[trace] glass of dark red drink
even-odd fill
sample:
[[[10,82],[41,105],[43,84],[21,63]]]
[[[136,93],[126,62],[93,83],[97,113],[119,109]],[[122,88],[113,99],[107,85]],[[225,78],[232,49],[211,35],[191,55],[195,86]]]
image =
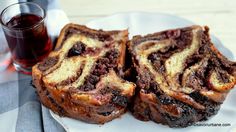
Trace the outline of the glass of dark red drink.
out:
[[[52,49],[52,44],[47,32],[47,30],[44,22],[46,15],[45,10],[35,3],[29,2],[21,2],[23,3],[18,3],[11,5],[7,7],[2,11],[0,21],[9,47],[12,55],[13,64],[17,71],[20,71],[30,75],[32,66],[46,57]]]

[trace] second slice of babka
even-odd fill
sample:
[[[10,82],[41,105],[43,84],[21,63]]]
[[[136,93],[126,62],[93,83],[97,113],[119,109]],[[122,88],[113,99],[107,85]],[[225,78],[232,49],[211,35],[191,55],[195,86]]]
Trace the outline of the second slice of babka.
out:
[[[186,127],[198,121],[205,120],[209,117],[216,114],[229,91],[233,88],[236,83],[236,63],[228,60],[215,48],[210,39],[208,27],[193,26],[189,27],[164,31],[143,36],[135,36],[129,44],[129,49],[132,55],[133,62],[138,75],[137,82],[137,94],[132,108],[131,109],[134,116],[141,120],[152,120],[156,122],[169,125],[171,127]]]

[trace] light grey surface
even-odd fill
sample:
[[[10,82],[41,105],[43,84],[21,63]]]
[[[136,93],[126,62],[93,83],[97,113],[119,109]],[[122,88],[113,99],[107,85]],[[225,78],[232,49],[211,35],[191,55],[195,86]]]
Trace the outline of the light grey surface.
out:
[[[18,72],[18,80],[16,81],[12,81],[4,83],[0,83],[0,115],[13,110],[16,109],[18,113],[16,119],[16,125],[11,127],[15,127],[15,131],[18,132],[44,132],[42,131],[49,132],[64,132],[64,129],[53,119],[49,113],[48,109],[44,108],[39,101],[34,87],[31,86],[31,76],[20,74]],[[2,132],[1,130],[2,126],[1,125],[7,125],[5,124],[0,124],[0,130]],[[3,120],[7,120],[7,118]]]
[[[0,132],[59,132],[64,132],[65,130],[53,119],[49,113],[48,109],[44,108],[41,104],[39,100],[34,87],[32,87],[31,82],[32,78],[30,76],[10,71],[12,70],[6,70],[4,71],[0,71]],[[50,32],[50,36],[54,38],[58,34],[60,30],[68,21],[68,20],[64,12],[59,9],[58,0],[28,0],[39,4],[46,9],[47,9],[47,13],[48,17],[46,23]],[[22,2],[27,0],[19,0]],[[59,21],[56,24],[55,21]]]

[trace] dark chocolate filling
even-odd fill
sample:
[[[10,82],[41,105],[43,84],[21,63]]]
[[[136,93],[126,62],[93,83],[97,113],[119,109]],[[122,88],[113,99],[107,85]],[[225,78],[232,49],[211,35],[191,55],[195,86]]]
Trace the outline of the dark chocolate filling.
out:
[[[184,31],[181,31],[181,33],[178,38],[174,39],[176,40],[176,46],[180,49],[184,49],[186,46],[191,44],[193,37],[193,35],[192,30],[188,30]]]
[[[193,35],[192,32],[193,31],[186,30],[188,31],[173,30],[169,30],[171,31],[167,31],[166,33],[168,37],[168,38],[172,38],[175,39],[175,43],[172,44],[172,45],[165,48],[159,51],[151,53],[148,57],[148,61],[149,59],[151,61],[154,68],[154,69],[160,73],[164,74],[165,72],[165,67],[164,65],[165,61],[175,53],[180,52],[184,49],[189,45],[191,44]]]
[[[138,74],[139,73],[136,84],[137,84],[138,88],[143,89],[149,89],[150,88],[151,76],[151,75],[147,69],[143,69],[142,72],[142,73],[141,75],[138,70]]]
[[[69,57],[81,55],[85,50],[86,46],[84,43],[80,42],[75,42],[77,43],[73,45],[73,46],[69,51],[67,56]]]
[[[38,68],[40,70],[44,72],[45,71],[49,69],[49,68],[53,66],[57,63],[59,58],[57,57],[49,57],[43,60],[43,61],[39,63]]]
[[[154,81],[152,80],[150,83],[150,88],[147,90],[145,91],[148,93],[153,93],[155,94],[157,98],[160,102],[161,103],[164,105],[173,104],[175,102],[173,98],[163,93],[164,92],[160,90],[159,85],[160,84],[158,84]]]
[[[112,94],[112,99],[111,99],[109,104],[110,104],[112,105],[108,106],[110,108],[106,108],[106,112],[98,112],[98,114],[105,116],[107,116],[111,114],[114,109],[110,109],[113,108],[115,106],[126,107],[128,103],[128,98],[122,95],[121,95],[120,91],[121,92],[120,90],[114,87],[113,88],[109,87],[105,87],[100,90],[99,91],[100,94],[104,95],[108,94]],[[108,109],[112,111],[107,111]]]
[[[128,103],[128,98],[125,96],[123,96],[119,94],[113,94],[112,101],[114,104],[124,107],[126,107]]]
[[[166,121],[169,125],[171,127],[186,127],[190,125],[191,125],[197,121],[196,114],[197,116],[197,111],[193,108],[190,106],[177,101],[177,102],[174,103],[178,106],[176,107],[178,107],[182,109],[181,117],[176,117],[172,116],[167,113],[161,113],[162,116]]]
[[[110,87],[105,87],[99,90],[99,92],[100,94],[105,95],[111,93],[112,93],[116,90]]]
[[[107,74],[109,71],[109,69],[114,68],[117,66],[117,61],[119,53],[118,51],[114,49],[115,50],[111,50],[106,53],[105,56],[97,60],[97,62],[95,64],[94,68],[89,76],[85,77],[85,81],[84,85],[80,86],[79,89],[83,91],[88,91],[92,90],[96,88],[95,86],[100,79],[101,76]]]
[[[198,110],[184,103],[169,96],[165,94],[159,89],[157,84],[153,82],[150,85],[150,87],[147,92],[150,92],[155,93],[157,100],[162,104],[160,105],[165,105],[174,104],[178,107],[182,109],[181,113],[181,117],[175,117],[168,114],[163,111],[159,111],[167,121],[170,126],[173,127],[185,127],[192,124],[198,120],[204,120],[211,116],[216,114],[218,111],[220,107],[220,103],[217,103],[210,100],[206,97],[202,95],[198,92],[196,91],[190,94],[189,96],[193,98],[196,102],[198,102],[203,105],[207,107],[206,108],[204,111]],[[197,117],[195,116],[198,115]]]
[[[112,93],[112,98],[111,103],[115,104],[119,106],[126,107],[128,103],[128,98],[122,95],[121,95],[120,91],[121,92],[119,89],[112,87],[114,88],[108,87],[104,87],[106,88],[101,89],[99,92],[103,95],[107,94]]]
[[[176,46],[172,45],[171,47],[166,48],[164,53],[162,53],[163,51],[154,52],[152,53],[148,56],[148,60],[150,60],[155,70],[159,72],[160,73],[164,74],[165,72],[165,68],[164,64],[167,59],[178,50]]]
[[[210,117],[212,115],[218,114],[217,113],[220,108],[220,104],[222,103],[216,102],[215,102],[206,97],[202,95],[197,91],[195,91],[191,93],[188,95],[196,101],[205,106],[207,106],[204,112],[203,111],[199,111],[202,115],[203,119],[202,117],[202,120],[208,119],[205,117]]]

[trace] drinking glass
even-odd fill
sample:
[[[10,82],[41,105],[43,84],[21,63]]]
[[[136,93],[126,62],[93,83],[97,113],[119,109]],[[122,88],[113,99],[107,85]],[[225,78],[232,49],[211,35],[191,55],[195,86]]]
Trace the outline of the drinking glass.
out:
[[[7,7],[1,12],[1,16],[0,21],[2,25],[3,30],[12,56],[13,64],[16,70],[27,74],[31,73],[32,66],[46,57],[52,49],[52,45],[49,35],[48,37],[47,29],[44,22],[46,15],[45,10],[35,3],[29,2],[22,2],[20,3],[13,4]]]

